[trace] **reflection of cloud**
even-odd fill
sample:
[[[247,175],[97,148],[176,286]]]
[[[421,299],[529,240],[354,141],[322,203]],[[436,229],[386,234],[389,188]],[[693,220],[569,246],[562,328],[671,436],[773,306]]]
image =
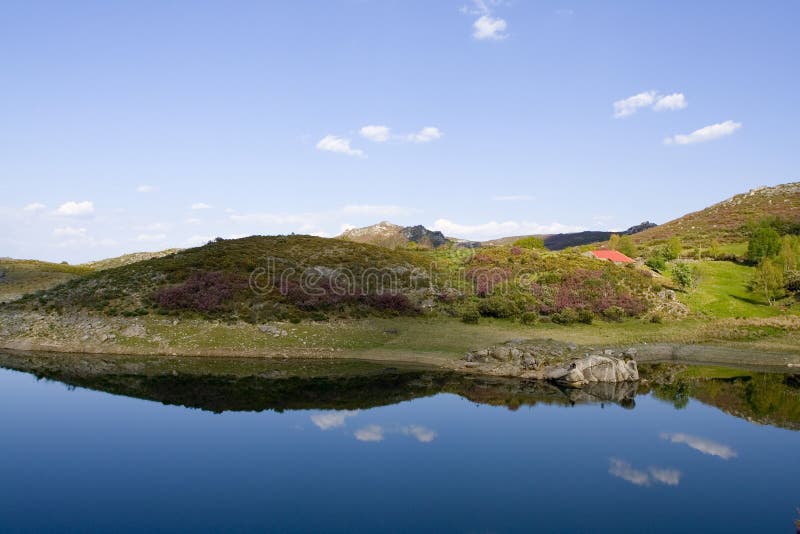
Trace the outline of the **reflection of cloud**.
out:
[[[620,478],[638,486],[651,486],[654,482],[670,486],[677,486],[680,482],[681,472],[677,470],[654,467],[649,467],[649,472],[637,469],[626,462],[615,458],[610,458],[610,464],[609,473],[613,476]]]
[[[635,469],[628,463],[618,459],[612,458],[610,461],[609,473],[614,476],[622,479],[639,486],[650,486],[650,477],[646,472]]]
[[[665,485],[676,486],[679,484],[681,476],[681,472],[673,469],[664,469],[654,467],[650,468],[650,473],[655,480]]]
[[[719,457],[725,460],[736,457],[738,453],[729,446],[704,438],[681,433],[661,433],[660,438],[674,443],[685,444],[701,453]]]
[[[432,430],[425,427],[414,425],[401,428],[402,434],[410,435],[416,438],[419,442],[426,443],[432,442],[437,436],[436,432]]]
[[[370,425],[357,430],[354,434],[356,438],[360,441],[371,442],[376,442],[383,441],[384,437],[383,428],[377,425]]]
[[[344,426],[347,418],[356,415],[359,411],[335,411],[333,412],[321,413],[315,414],[310,416],[312,423],[322,430],[328,430]]]

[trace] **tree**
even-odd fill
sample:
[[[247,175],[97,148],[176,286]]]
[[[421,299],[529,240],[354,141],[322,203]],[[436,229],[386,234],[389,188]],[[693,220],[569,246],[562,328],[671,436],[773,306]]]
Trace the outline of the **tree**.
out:
[[[630,236],[624,235],[619,238],[618,244],[616,250],[629,257],[635,257],[637,254],[637,249]]]
[[[778,257],[778,261],[785,271],[796,271],[800,266],[800,236],[790,235],[786,235],[782,237],[781,249]]]
[[[775,262],[769,258],[765,258],[757,265],[751,284],[751,291],[762,293],[770,306],[774,303],[775,299],[783,295],[784,287],[784,282],[783,269]]]
[[[683,246],[681,240],[676,236],[671,238],[670,238],[666,246],[669,253],[670,259],[675,259],[679,258],[683,250]]]
[[[721,251],[720,244],[715,238],[711,242],[708,250],[708,254],[711,258],[716,259],[721,255]]]
[[[752,232],[748,245],[748,257],[751,261],[758,262],[766,258],[774,258],[780,253],[782,244],[781,237],[779,233],[773,228],[768,226],[760,226]]]
[[[693,279],[691,271],[688,265],[682,262],[677,262],[672,269],[672,278],[681,288],[685,289],[692,286]]]
[[[545,247],[543,239],[535,236],[528,236],[519,239],[514,242],[513,245],[521,248],[530,249],[544,249]]]
[[[609,239],[608,244],[609,251],[610,250],[619,250],[620,235],[616,234],[612,234]]]

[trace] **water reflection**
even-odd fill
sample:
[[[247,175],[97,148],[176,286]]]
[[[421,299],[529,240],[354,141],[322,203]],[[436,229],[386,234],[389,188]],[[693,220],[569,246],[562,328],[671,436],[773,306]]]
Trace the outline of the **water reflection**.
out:
[[[680,444],[684,444],[695,450],[707,455],[711,455],[726,460],[737,457],[737,452],[728,446],[705,438],[682,433],[662,433],[660,437],[673,443]]]
[[[670,469],[655,467],[650,467],[646,470],[634,468],[630,463],[616,458],[610,458],[609,474],[638,486],[646,487],[657,483],[669,486],[677,486],[680,482],[681,476],[681,472],[675,469]]]
[[[310,416],[312,423],[320,429],[324,431],[342,427],[345,426],[347,418],[352,417],[358,414],[358,410],[353,411],[349,410],[343,411],[336,411],[314,414]]]

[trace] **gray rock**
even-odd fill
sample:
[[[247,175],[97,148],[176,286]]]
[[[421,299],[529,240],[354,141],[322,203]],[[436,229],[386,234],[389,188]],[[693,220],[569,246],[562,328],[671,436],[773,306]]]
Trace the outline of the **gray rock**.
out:
[[[627,361],[617,358],[595,355],[590,356],[548,369],[545,374],[546,378],[571,386],[580,387],[592,383],[615,383],[639,380],[638,368],[635,361],[631,360]]]

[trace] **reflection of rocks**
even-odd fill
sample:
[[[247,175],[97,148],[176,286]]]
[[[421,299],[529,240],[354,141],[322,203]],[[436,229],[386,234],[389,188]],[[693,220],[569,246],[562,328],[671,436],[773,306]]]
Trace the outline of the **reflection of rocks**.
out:
[[[635,361],[631,360],[626,361],[621,359],[609,356],[590,355],[581,359],[566,363],[547,370],[545,376],[549,379],[578,387],[593,383],[615,383],[636,381],[640,378]]]
[[[632,348],[622,351],[610,349],[588,353],[582,358],[572,355],[577,348],[573,345],[550,341],[531,343],[512,341],[507,343],[469,352],[463,358],[466,366],[491,375],[506,376],[519,376],[524,378],[547,379],[577,387],[592,383],[603,382],[615,383],[633,381],[639,378],[636,363],[631,359],[638,352]]]

